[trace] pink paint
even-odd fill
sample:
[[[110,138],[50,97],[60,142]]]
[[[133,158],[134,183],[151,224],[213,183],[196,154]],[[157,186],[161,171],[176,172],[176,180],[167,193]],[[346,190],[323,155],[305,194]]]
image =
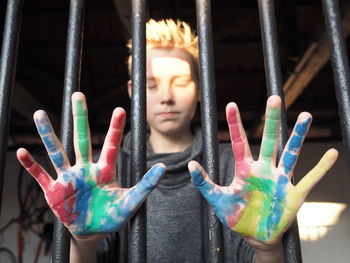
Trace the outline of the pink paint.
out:
[[[241,135],[238,123],[237,113],[236,108],[232,107],[229,109],[228,120],[230,128],[230,133],[233,144],[233,149],[236,163],[236,167],[235,174],[238,176],[242,177],[242,176],[246,177],[250,172],[250,168],[248,164],[245,160],[245,143]]]
[[[232,215],[226,215],[226,220],[227,224],[230,228],[234,227],[239,220],[242,214],[242,210],[239,206],[235,211],[236,212]]]
[[[231,107],[229,111],[228,120],[230,128],[230,133],[233,143],[233,149],[235,157],[236,162],[239,162],[244,160],[245,149],[245,145],[241,135],[237,121],[237,113],[235,108]]]

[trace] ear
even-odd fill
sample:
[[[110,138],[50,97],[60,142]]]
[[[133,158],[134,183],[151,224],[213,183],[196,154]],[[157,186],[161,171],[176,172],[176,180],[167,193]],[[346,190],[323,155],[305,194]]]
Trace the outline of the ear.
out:
[[[128,94],[131,99],[132,87],[132,83],[130,79],[127,83],[128,89]]]

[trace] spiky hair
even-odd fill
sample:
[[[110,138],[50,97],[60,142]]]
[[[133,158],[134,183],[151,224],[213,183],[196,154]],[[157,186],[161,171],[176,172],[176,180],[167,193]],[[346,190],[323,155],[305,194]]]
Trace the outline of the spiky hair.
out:
[[[193,33],[189,25],[185,22],[179,20],[175,21],[171,19],[161,20],[157,21],[150,19],[146,25],[146,49],[157,48],[179,48],[183,49],[189,53],[193,58],[197,65],[198,59],[198,40],[197,36]],[[128,60],[128,64],[129,74],[131,71],[131,63],[132,59],[130,54]],[[131,38],[127,45],[131,54],[132,43]]]

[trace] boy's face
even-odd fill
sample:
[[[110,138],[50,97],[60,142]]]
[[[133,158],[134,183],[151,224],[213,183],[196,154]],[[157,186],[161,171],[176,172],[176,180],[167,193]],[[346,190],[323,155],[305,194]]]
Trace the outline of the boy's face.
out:
[[[196,107],[198,100],[198,87],[195,69],[191,55],[182,49],[176,48],[168,49],[162,48],[160,49],[151,49],[147,50],[147,120],[150,126],[152,132],[157,132],[163,135],[169,136],[180,136],[189,130],[191,121],[195,113]]]

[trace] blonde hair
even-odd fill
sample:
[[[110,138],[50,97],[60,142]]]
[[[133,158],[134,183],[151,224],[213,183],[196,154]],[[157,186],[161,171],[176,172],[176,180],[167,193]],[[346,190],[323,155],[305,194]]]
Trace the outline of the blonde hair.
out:
[[[157,48],[179,48],[183,49],[189,53],[193,57],[195,66],[197,69],[198,57],[198,38],[191,30],[190,26],[185,22],[179,20],[175,21],[171,19],[161,20],[157,21],[150,19],[146,24],[146,49]],[[127,63],[128,63],[129,75],[131,72],[131,67],[132,59],[130,54]],[[127,45],[131,54],[132,44],[131,38]]]

